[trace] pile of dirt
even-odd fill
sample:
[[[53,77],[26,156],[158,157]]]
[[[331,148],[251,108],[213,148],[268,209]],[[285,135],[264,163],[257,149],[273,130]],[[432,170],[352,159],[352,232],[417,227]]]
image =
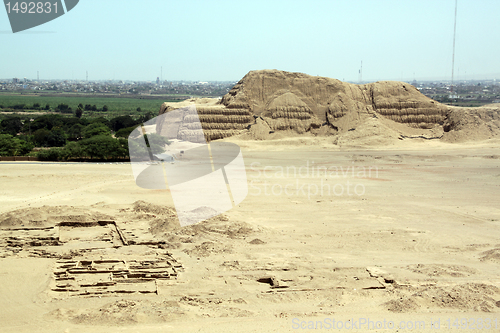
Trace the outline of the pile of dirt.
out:
[[[490,261],[498,263],[500,263],[500,248],[496,248],[480,253],[481,256],[480,261]]]
[[[0,215],[0,227],[17,227],[21,226],[32,227],[40,227],[53,226],[60,222],[94,222],[106,220],[114,220],[114,217],[97,211],[91,211],[87,208],[70,206],[43,206],[41,207],[20,209],[8,212]]]
[[[184,252],[193,257],[207,257],[211,255],[211,254],[232,253],[232,248],[230,245],[226,245],[220,242],[214,242],[206,241],[189,249],[185,249]]]
[[[445,134],[442,140],[449,142],[459,142],[483,140],[490,139],[499,135],[500,133],[500,106],[484,106],[486,107],[472,108],[465,108],[453,107],[449,113],[444,124],[444,128]]]
[[[61,222],[87,222],[110,221],[134,225],[135,228],[141,228],[148,232],[157,239],[167,241],[174,248],[178,248],[182,244],[200,244],[205,241],[219,241],[223,239],[242,239],[256,231],[252,226],[243,222],[230,222],[228,216],[221,214],[196,224],[181,228],[176,211],[171,207],[153,204],[141,200],[135,202],[131,205],[116,207],[101,205],[96,205],[91,208],[76,206],[48,206],[20,209],[0,214],[0,228],[27,227],[52,227]]]
[[[398,287],[396,293],[399,297],[383,304],[389,311],[396,312],[411,312],[421,308],[439,308],[452,309],[464,311],[487,312],[495,311],[498,308],[497,303],[500,293],[500,289],[495,286],[482,283],[466,283],[452,286],[413,286],[406,289],[405,287]]]
[[[197,109],[205,137],[208,141],[241,134],[243,139],[273,139],[276,131],[283,132],[292,131],[299,134],[308,133],[315,135],[338,135],[337,141],[339,145],[351,143],[362,144],[373,142],[384,144],[409,138],[438,139],[451,142],[488,139],[500,135],[499,106],[495,105],[477,108],[467,108],[451,107],[437,102],[420,93],[417,88],[405,82],[383,81],[361,85],[353,84],[329,78],[276,70],[259,70],[249,72],[220,100],[190,100],[180,103],[164,103],[161,108],[160,115],[180,107],[194,104]],[[190,129],[190,118],[179,120],[181,128]],[[157,133],[161,133],[162,124],[157,124]]]
[[[143,213],[157,215],[163,215],[171,217],[174,217],[176,214],[174,210],[168,207],[164,206],[157,205],[145,202],[141,200],[134,202],[133,207],[133,211],[137,213]]]
[[[179,223],[177,218],[172,218],[168,217],[170,218],[157,218],[151,221],[150,222],[150,226],[149,231],[154,235],[160,235],[168,231],[174,230],[178,228],[179,228]]]
[[[149,223],[149,232],[155,236],[161,236],[166,232],[174,230],[180,227],[177,215],[174,209],[170,207],[157,205],[145,202],[145,201],[140,200],[135,202],[134,202],[131,209],[123,209],[119,215],[119,217],[124,220],[129,220],[131,219],[136,221],[140,220]]]
[[[412,299],[410,298],[401,298],[393,300],[387,302],[383,304],[389,311],[399,313],[403,313],[413,311],[419,308],[418,304]]]
[[[460,265],[456,265],[422,264],[416,264],[407,266],[408,269],[414,272],[436,277],[440,276],[463,277],[472,275],[478,273],[478,271],[472,268],[465,266]]]
[[[309,129],[307,125],[313,128],[319,127],[325,122],[342,130],[348,130],[354,124],[366,118],[377,114],[398,122],[407,124],[413,127],[430,128],[443,121],[448,108],[444,105],[438,103],[423,95],[414,87],[408,83],[400,82],[384,81],[361,85],[342,82],[335,79],[274,70],[250,71],[230,92],[223,97],[221,103],[228,108],[247,105],[251,112],[271,122],[273,131],[290,128],[300,131]],[[293,120],[301,120],[302,123],[293,124]]]
[[[60,308],[49,313],[50,316],[59,320],[69,321],[75,324],[98,325],[111,325],[118,326],[142,323],[160,323],[167,322],[187,316],[186,312],[177,301],[172,301],[154,302],[146,300],[130,300],[122,299],[120,300],[106,304],[102,307],[98,308],[76,309],[70,309]]]
[[[217,237],[221,236],[234,239],[239,238],[243,238],[255,232],[256,230],[250,226],[250,224],[243,222],[233,222],[229,223],[229,218],[225,215],[221,214],[205,221],[185,227],[179,230],[177,234],[181,235],[202,236],[207,236],[211,235]]]
[[[230,221],[226,215],[221,214],[199,223],[180,228],[180,227],[171,228],[154,221],[149,222],[151,227],[154,223],[158,223],[156,229],[150,228],[149,230],[154,234],[156,238],[166,241],[165,248],[174,249],[180,249],[192,256],[201,257],[205,257],[215,253],[230,253],[232,248],[231,244],[236,241],[245,239],[246,237],[259,231],[246,222]]]

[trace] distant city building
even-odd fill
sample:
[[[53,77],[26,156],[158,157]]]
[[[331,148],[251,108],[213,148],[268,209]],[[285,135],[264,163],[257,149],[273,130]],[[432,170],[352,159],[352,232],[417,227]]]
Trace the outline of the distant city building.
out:
[[[149,95],[156,99],[161,99],[161,95],[175,96],[174,99],[181,100],[194,96],[212,97],[219,98],[229,92],[237,82],[231,81],[162,81],[159,77],[156,81],[105,80],[101,81],[67,80],[46,80],[38,82],[16,78],[0,79],[0,91],[14,91],[29,90],[39,92],[72,92],[98,94],[125,94],[139,96]],[[500,102],[500,86],[497,79],[482,80],[456,81],[452,91],[450,81],[417,81],[413,79],[412,84],[425,95],[441,103],[457,102],[468,107]]]

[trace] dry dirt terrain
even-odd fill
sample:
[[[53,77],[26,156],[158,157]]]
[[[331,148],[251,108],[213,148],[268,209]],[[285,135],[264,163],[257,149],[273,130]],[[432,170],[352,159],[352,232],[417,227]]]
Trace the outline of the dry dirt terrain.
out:
[[[224,214],[192,226],[180,229],[169,190],[143,190],[135,184],[130,164],[35,163],[0,163],[0,332],[301,332],[313,328],[345,327],[337,331],[362,332],[404,332],[413,327],[413,332],[451,332],[490,327],[489,332],[499,332],[500,292],[500,157],[498,140],[454,144],[422,139],[397,140],[395,144],[365,148],[340,146],[328,137],[299,136],[266,141],[232,139],[243,150],[249,186],[248,196],[240,205]]]

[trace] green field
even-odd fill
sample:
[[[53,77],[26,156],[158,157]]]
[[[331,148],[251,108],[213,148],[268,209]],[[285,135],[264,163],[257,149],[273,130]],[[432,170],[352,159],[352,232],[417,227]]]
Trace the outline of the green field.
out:
[[[0,111],[17,111],[29,114],[31,110],[13,110],[8,107],[20,104],[25,104],[29,109],[37,102],[43,108],[48,104],[53,111],[59,104],[67,104],[74,112],[80,103],[85,106],[87,104],[96,105],[99,110],[105,105],[109,108],[107,112],[97,111],[84,111],[83,117],[98,117],[103,116],[107,118],[111,118],[122,115],[131,115],[136,116],[147,112],[151,112],[155,115],[157,115],[163,102],[174,102],[179,100],[168,96],[151,98],[142,98],[138,97],[132,98],[115,96],[111,97],[87,95],[78,95],[64,96],[64,93],[60,96],[48,95],[50,96],[31,94],[27,95],[15,94],[8,94],[0,93],[0,105],[3,107]],[[137,112],[137,108],[141,108],[141,112]]]

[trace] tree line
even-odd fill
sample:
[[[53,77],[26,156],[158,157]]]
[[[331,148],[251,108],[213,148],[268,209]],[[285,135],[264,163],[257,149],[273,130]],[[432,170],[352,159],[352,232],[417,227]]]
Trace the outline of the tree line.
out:
[[[53,110],[49,103],[44,106],[39,103],[34,103],[33,105],[21,104],[14,104],[9,106],[5,106],[0,103],[0,109],[21,110],[49,111],[52,111],[64,113],[74,113],[78,118],[78,113],[80,113],[80,118],[83,111],[98,111],[105,112],[109,111],[109,108],[106,104],[99,108],[97,105],[85,104],[80,103],[74,111],[68,104],[64,103],[59,103]],[[141,112],[141,108],[139,106],[135,111]]]
[[[119,116],[108,120],[103,117],[89,119],[76,116],[68,117],[51,114],[30,118],[15,116],[7,116],[0,123],[0,156],[35,156],[42,160],[106,159],[129,158],[128,143],[127,138],[136,127],[152,118],[152,112],[134,119],[130,116]],[[35,146],[39,149],[34,150]]]

